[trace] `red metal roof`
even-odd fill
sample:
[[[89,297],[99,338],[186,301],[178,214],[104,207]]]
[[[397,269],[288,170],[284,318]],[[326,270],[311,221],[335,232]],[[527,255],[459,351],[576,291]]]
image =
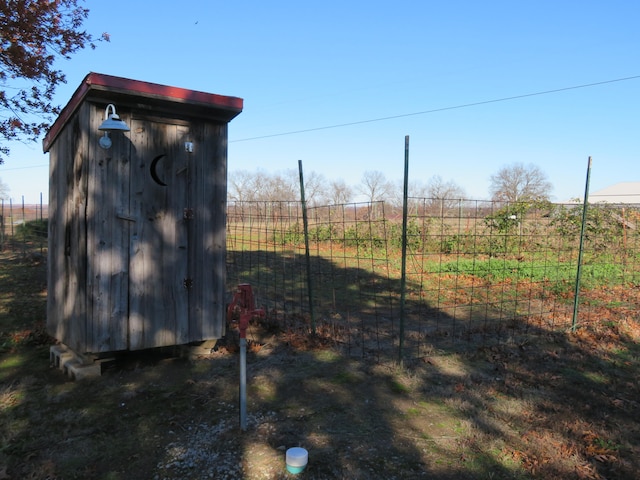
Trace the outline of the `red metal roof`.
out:
[[[145,98],[153,102],[172,103],[176,105],[195,106],[207,111],[217,112],[216,116],[228,122],[243,110],[243,98],[226,96],[136,80],[91,72],[86,76],[47,133],[43,141],[44,152],[48,152],[51,146],[66,123],[86,97],[91,94],[98,94],[105,99],[114,94],[119,98],[128,97],[141,99]]]

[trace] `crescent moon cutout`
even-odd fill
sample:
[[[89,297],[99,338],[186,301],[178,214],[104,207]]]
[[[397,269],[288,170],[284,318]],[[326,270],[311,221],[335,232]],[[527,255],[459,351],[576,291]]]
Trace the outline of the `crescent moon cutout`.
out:
[[[150,166],[150,173],[154,181],[159,185],[163,186],[167,186],[167,184],[162,181],[158,175],[156,168],[158,163],[162,158],[166,156],[165,154],[161,154],[161,155],[156,156],[153,160]]]

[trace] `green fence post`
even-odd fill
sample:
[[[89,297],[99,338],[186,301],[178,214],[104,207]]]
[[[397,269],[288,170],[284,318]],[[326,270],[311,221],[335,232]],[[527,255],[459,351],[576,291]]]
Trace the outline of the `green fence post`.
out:
[[[401,289],[400,310],[399,343],[399,362],[402,363],[403,361],[405,314],[406,284],[406,262],[407,240],[408,187],[409,146],[409,137],[408,134],[405,138],[404,173],[403,198],[402,236],[401,273]]]
[[[582,217],[579,246],[577,270],[576,277],[574,295],[574,300],[572,322],[572,331],[575,331],[577,326],[577,321],[579,301],[579,296],[581,276],[582,266],[582,261],[584,246],[585,227],[587,220],[588,199],[589,193],[590,176],[592,161],[591,157],[588,157],[588,163],[583,208]]]
[[[309,305],[311,321],[312,334],[316,334],[316,329],[313,302],[313,295],[312,284],[310,255],[309,240],[308,223],[306,202],[304,188],[302,160],[298,160],[299,169],[299,173],[302,209],[305,246],[305,251],[307,274],[307,282]]]

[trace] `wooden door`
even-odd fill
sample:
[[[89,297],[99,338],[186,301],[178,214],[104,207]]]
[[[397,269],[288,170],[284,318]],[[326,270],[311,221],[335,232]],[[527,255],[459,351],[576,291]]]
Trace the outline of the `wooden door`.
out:
[[[131,161],[130,216],[133,220],[130,227],[129,266],[129,298],[128,349],[135,350],[187,343],[189,339],[188,261],[189,255],[189,190],[190,176],[189,153],[185,149],[185,142],[189,137],[189,125],[179,125],[133,118],[131,128]]]

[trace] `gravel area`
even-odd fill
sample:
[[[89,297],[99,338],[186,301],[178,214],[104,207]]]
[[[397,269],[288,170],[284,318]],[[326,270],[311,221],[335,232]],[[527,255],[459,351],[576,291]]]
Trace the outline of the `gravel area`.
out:
[[[157,470],[152,480],[173,480],[200,479],[235,480],[243,477],[250,460],[246,458],[248,453],[243,446],[244,435],[250,435],[254,432],[269,430],[269,426],[277,420],[275,412],[247,414],[247,433],[240,433],[236,409],[231,405],[220,402],[221,409],[228,411],[230,415],[212,426],[205,423],[184,426],[183,431],[175,432],[177,439],[166,446],[163,460],[157,464]],[[285,447],[281,447],[282,457],[284,465]]]

